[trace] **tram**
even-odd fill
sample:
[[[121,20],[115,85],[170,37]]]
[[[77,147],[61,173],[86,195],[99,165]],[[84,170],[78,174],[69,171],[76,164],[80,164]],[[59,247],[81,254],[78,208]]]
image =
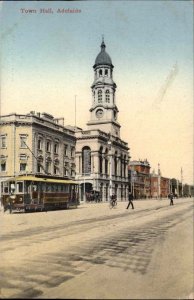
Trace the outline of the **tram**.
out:
[[[61,209],[76,208],[79,204],[79,185],[75,181],[71,180],[67,180],[61,179],[31,176],[17,176],[19,177],[14,177],[1,182],[1,200],[4,210],[5,211],[9,209],[11,213],[15,211],[27,212],[32,211],[44,211],[57,209]]]

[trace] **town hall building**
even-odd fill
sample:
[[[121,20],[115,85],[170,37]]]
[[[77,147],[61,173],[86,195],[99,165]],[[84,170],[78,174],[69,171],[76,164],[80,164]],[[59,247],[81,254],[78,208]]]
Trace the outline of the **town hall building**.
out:
[[[92,91],[92,98],[90,110],[90,119],[87,123],[87,130],[77,130],[76,135],[76,151],[75,155],[76,163],[76,179],[81,187],[81,200],[88,200],[92,197],[97,194],[102,201],[108,201],[113,194],[116,194],[118,200],[126,200],[128,193],[128,176],[129,150],[127,142],[123,141],[120,136],[120,130],[121,126],[118,121],[118,109],[115,98],[116,88],[117,87],[113,79],[113,66],[112,61],[106,50],[106,46],[103,39],[101,46],[101,51],[97,56],[93,67],[94,71],[94,80],[91,87]]]

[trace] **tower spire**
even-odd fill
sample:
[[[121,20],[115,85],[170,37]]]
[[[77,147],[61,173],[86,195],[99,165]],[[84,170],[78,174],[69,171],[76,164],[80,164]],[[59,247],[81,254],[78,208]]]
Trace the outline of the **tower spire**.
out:
[[[160,176],[161,175],[160,164],[159,162],[158,164],[158,175]]]
[[[106,46],[104,42],[104,34],[102,34],[102,40],[101,47],[101,51],[105,51]]]

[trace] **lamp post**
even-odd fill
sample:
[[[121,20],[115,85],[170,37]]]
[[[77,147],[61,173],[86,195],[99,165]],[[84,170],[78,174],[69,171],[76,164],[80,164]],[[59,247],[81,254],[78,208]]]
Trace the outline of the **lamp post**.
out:
[[[85,203],[86,201],[85,188],[85,175],[84,173],[83,184],[83,199]]]
[[[183,170],[181,166],[181,195],[183,198]]]
[[[111,200],[112,192],[112,144],[111,140],[108,141],[109,151],[109,176],[110,174],[109,181],[109,194]]]
[[[134,198],[135,195],[135,179],[137,172],[134,170],[132,170],[131,173],[131,191]]]
[[[85,177],[86,173],[82,173],[83,174],[79,174],[77,177],[78,182],[81,182],[79,183],[80,189],[80,199],[82,198],[81,196],[83,195],[83,200],[84,202],[86,201],[85,188]],[[82,189],[82,187],[81,189],[82,185],[83,183],[83,191]],[[83,193],[82,195],[82,190],[83,192]]]

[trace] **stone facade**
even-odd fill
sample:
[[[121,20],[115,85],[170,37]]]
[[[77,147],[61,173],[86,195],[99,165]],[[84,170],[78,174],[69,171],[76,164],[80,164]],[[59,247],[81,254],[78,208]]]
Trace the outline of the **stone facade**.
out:
[[[32,112],[26,115],[12,114],[4,116],[1,116],[0,129],[0,174],[1,178],[5,178],[25,174],[35,174],[53,176],[68,178],[75,178],[75,147],[76,143],[75,132],[70,128],[63,126],[60,119],[54,119],[54,117],[46,113],[38,113]]]

